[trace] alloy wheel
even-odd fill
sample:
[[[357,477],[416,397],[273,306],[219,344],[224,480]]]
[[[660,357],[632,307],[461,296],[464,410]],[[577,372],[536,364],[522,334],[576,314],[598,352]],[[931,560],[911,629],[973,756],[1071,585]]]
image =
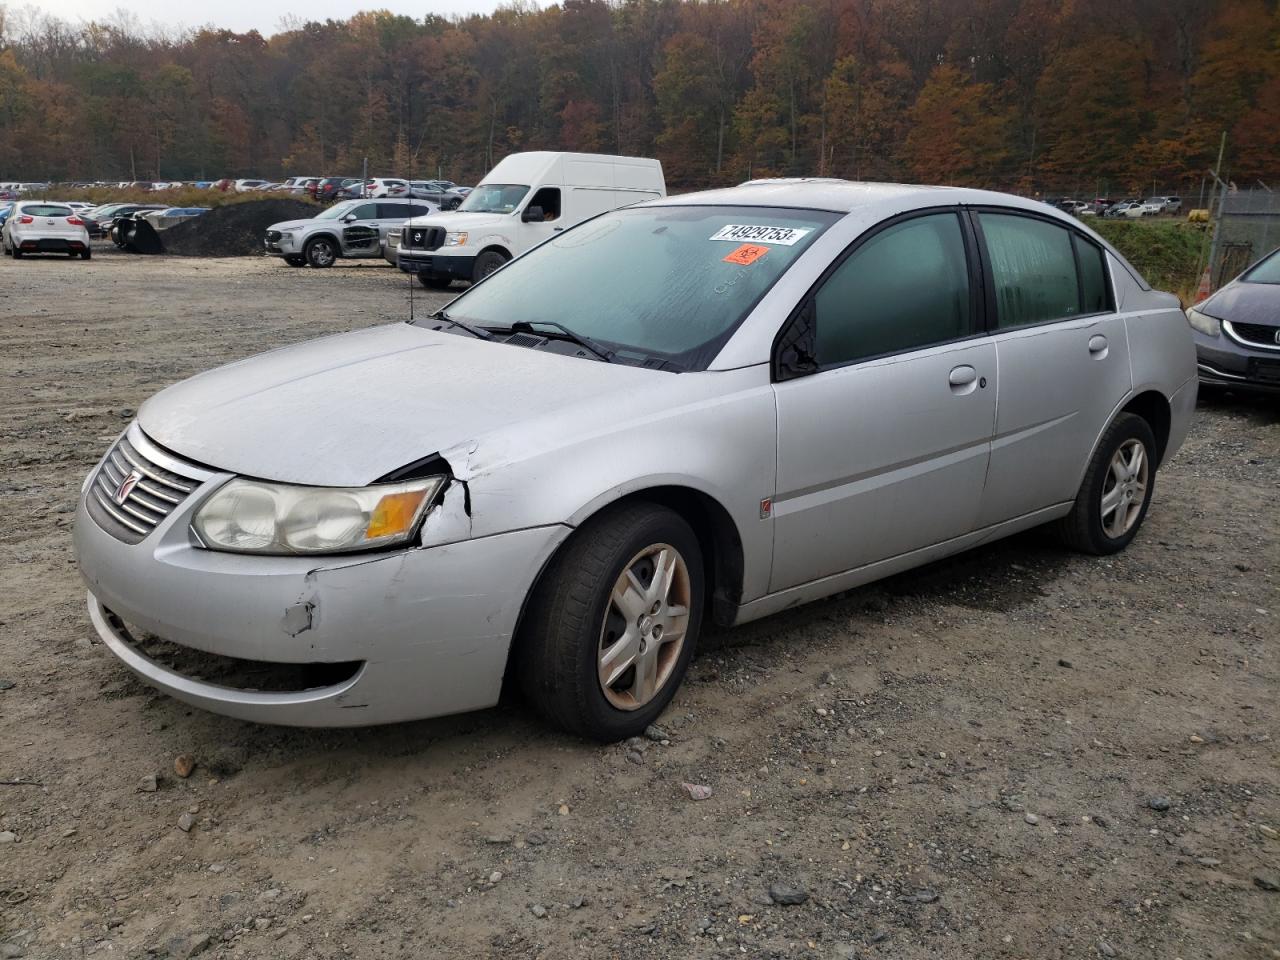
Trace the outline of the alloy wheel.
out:
[[[1144,444],[1139,439],[1128,439],[1118,448],[1110,461],[1107,477],[1103,485],[1100,514],[1103,530],[1108,537],[1115,539],[1122,537],[1133,527],[1141,514],[1145,501],[1149,475],[1149,462]]]
[[[670,679],[681,654],[688,630],[691,593],[690,575],[684,558],[673,546],[661,542],[642,549],[626,564],[611,591],[602,626],[598,648],[598,675],[602,691],[611,705],[625,712],[640,709],[654,699]]]

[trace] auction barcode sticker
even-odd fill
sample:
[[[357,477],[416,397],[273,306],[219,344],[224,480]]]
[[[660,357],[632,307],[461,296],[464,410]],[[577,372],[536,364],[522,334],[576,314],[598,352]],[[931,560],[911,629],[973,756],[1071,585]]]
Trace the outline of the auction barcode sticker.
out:
[[[749,242],[790,246],[795,244],[812,230],[805,228],[796,228],[762,225],[744,225],[728,224],[717,231],[710,239],[714,241]]]

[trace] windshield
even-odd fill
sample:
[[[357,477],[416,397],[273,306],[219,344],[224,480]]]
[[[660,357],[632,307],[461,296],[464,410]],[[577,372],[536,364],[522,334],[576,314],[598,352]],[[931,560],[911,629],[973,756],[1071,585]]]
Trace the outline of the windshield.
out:
[[[783,273],[838,215],[818,211],[717,206],[657,206],[630,208],[607,213],[562,234],[508,264],[499,273],[461,295],[448,306],[448,315],[475,326],[506,330],[519,321],[556,323],[616,351],[623,362],[655,357],[683,369],[695,369],[708,364],[740,322]]]
[[[1270,284],[1280,284],[1280,248],[1262,260],[1252,268],[1241,278],[1243,282]]]
[[[337,219],[349,212],[362,201],[356,200],[350,200],[336,204],[317,215],[314,219],[323,220]]]
[[[505,214],[513,213],[530,189],[528,185],[508,184],[482,184],[470,193],[457,210],[468,212],[481,212]]]

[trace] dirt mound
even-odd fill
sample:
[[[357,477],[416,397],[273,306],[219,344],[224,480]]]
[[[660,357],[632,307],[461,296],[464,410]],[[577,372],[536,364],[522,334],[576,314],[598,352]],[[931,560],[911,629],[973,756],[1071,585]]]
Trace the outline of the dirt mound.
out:
[[[314,217],[320,208],[303,200],[281,199],[266,199],[217,207],[198,217],[175,225],[161,234],[165,254],[184,256],[236,256],[262,254],[263,238],[267,228],[277,222]]]

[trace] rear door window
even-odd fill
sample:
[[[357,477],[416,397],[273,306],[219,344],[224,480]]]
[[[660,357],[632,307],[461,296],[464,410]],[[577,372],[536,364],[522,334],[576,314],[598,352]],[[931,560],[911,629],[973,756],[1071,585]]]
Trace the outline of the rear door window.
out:
[[[1077,316],[1083,312],[1071,234],[1066,228],[1035,218],[1010,214],[982,212],[979,217],[990,261],[996,296],[998,328],[1010,328]]]

